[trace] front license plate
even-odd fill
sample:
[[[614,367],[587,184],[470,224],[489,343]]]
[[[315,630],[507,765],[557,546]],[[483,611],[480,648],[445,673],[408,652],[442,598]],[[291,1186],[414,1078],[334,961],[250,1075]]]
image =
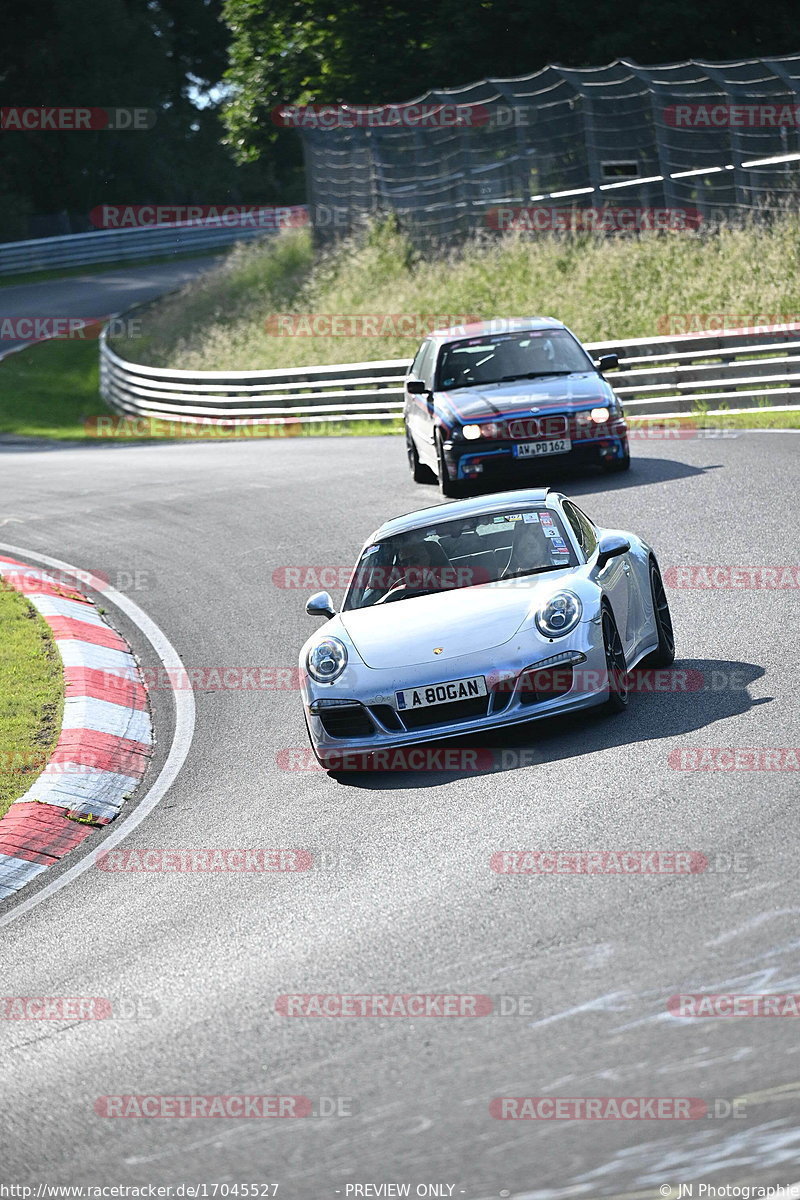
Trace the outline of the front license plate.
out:
[[[536,457],[545,455],[565,453],[571,451],[571,440],[567,438],[561,438],[542,441],[521,443],[514,446],[514,456],[519,457]]]
[[[396,692],[397,705],[398,711],[413,709],[480,697],[487,695],[485,677],[480,676],[423,687],[408,689]]]

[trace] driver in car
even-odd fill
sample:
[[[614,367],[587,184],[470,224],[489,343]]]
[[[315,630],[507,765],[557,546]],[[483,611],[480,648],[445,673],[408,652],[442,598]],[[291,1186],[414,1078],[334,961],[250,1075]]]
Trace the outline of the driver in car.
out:
[[[384,600],[398,592],[423,592],[438,591],[454,586],[455,580],[450,578],[454,573],[451,563],[445,551],[437,541],[417,539],[404,542],[398,547],[396,565],[397,579],[388,590]]]

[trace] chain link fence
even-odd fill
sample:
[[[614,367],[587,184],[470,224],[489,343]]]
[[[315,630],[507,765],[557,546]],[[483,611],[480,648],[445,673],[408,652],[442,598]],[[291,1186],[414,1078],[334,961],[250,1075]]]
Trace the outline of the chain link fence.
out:
[[[572,226],[591,227],[601,209],[607,214],[600,227],[620,232],[627,225],[612,216],[615,210],[636,210],[626,227],[691,227],[737,214],[765,214],[797,206],[800,153],[800,55],[714,64],[694,61],[645,68],[625,59],[600,68],[578,69],[550,66],[530,76],[510,80],[488,79],[457,90],[433,90],[410,104],[377,108],[342,106],[291,111],[281,123],[298,128],[304,143],[309,207],[320,239],[351,231],[367,218],[392,211],[415,240],[455,240],[484,229],[565,227],[562,214],[575,214]]]

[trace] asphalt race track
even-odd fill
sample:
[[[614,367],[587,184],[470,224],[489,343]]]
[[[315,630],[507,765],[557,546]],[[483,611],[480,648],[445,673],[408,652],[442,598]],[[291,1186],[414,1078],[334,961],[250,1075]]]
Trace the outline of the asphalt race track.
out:
[[[204,271],[216,260],[211,255],[200,258],[153,264],[144,266],[126,265],[96,273],[80,274],[56,280],[33,280],[25,283],[4,285],[0,278],[0,322],[4,317],[53,319],[60,318],[98,318],[122,311],[180,286]],[[31,339],[24,337],[9,337],[0,340],[0,357],[27,344]]]
[[[685,771],[669,766],[669,752],[688,747],[797,747],[797,590],[671,589],[679,666],[703,673],[704,690],[635,695],[626,715],[565,718],[494,737],[501,767],[471,775],[389,773],[343,776],[278,768],[279,752],[307,744],[296,691],[198,690],[196,732],[185,767],[166,797],[123,843],[124,848],[297,847],[325,854],[324,868],[292,874],[113,874],[92,868],[2,929],[0,967],[6,996],[108,996],[128,1018],[67,1023],[2,1021],[3,1175],[25,1184],[278,1183],[282,1200],[360,1195],[347,1185],[435,1185],[456,1198],[656,1197],[677,1183],[788,1184],[800,1176],[800,1042],[791,1019],[673,1018],[666,1003],[675,992],[800,993],[796,771]],[[371,529],[389,516],[438,502],[437,490],[411,483],[400,438],[0,448],[0,540],[105,574],[155,620],[190,667],[290,667],[315,621],[304,614],[306,591],[275,587],[272,573],[287,565],[347,566]],[[797,433],[748,433],[733,437],[639,444],[629,476],[552,478],[601,524],[635,530],[654,543],[663,567],[797,564]],[[527,998],[525,1014],[465,1018],[295,1018],[275,1012],[280,993],[472,993]],[[95,1114],[95,1100],[107,1094],[220,1094],[328,1096],[349,1115],[302,1119],[109,1119]],[[688,876],[505,876],[488,869],[495,850],[692,849],[707,855],[712,869]],[[488,1112],[493,1096],[702,1097],[712,1110],[703,1120],[499,1121]],[[160,756],[169,749],[172,716],[169,690],[152,693]],[[108,608],[147,666],[158,665],[138,629]]]

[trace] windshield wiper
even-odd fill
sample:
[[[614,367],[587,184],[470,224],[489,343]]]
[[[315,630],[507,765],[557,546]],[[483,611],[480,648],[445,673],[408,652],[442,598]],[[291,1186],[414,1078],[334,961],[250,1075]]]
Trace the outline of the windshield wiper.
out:
[[[382,597],[375,601],[375,605],[394,602],[417,596],[433,594],[439,594],[441,591],[450,589],[430,588],[410,588],[405,590],[398,589],[395,593],[388,592],[384,593]]]
[[[572,369],[560,369],[562,370],[543,371],[509,375],[502,377],[500,380],[492,382],[510,382],[522,379],[532,379],[556,376],[569,375],[575,373]]]
[[[503,576],[497,581],[501,583],[503,579],[507,579],[564,569],[570,565],[568,562],[564,564],[554,564],[528,569],[519,570]]]

